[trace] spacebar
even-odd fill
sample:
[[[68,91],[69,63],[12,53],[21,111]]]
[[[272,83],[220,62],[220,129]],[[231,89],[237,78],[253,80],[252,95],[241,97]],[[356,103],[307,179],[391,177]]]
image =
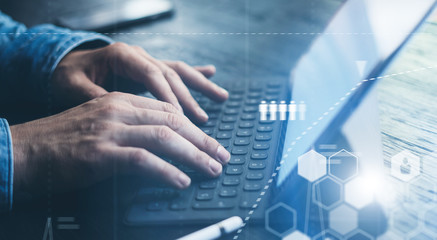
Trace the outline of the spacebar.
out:
[[[233,202],[224,200],[219,200],[221,201],[205,202],[197,202],[193,204],[193,208],[198,210],[217,209],[229,209],[234,207],[235,206]]]

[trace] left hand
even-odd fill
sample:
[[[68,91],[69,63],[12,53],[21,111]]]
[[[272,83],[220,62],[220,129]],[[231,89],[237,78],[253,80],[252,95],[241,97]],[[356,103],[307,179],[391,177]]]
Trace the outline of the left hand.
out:
[[[154,58],[139,46],[131,46],[118,42],[102,48],[91,50],[82,50],[74,51],[66,55],[58,65],[51,80],[54,97],[54,102],[60,102],[65,105],[77,105],[105,94],[108,92],[103,88],[111,75],[118,75],[144,85],[157,99],[173,104],[180,112],[184,111],[197,120],[203,122],[207,121],[208,117],[191,95],[187,86],[202,93],[216,101],[223,101],[227,99],[228,95],[227,91],[207,79],[215,73],[215,66],[206,66],[192,67],[181,61],[161,61]]]

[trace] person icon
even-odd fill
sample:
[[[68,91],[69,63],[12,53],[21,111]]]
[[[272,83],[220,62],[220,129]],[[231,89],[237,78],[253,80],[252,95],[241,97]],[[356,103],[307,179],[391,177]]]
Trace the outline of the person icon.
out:
[[[305,120],[306,112],[306,103],[305,105],[304,101],[301,101],[298,107],[299,113],[299,120]]]
[[[289,116],[289,120],[293,121],[296,120],[296,116],[297,106],[295,102],[296,101],[291,101],[289,105],[288,106]]]
[[[277,107],[276,101],[271,101],[269,105],[269,108],[270,120],[277,120],[277,111],[278,105]]]
[[[282,121],[286,120],[287,110],[287,106],[285,102],[286,101],[281,101],[279,105],[279,119]]]
[[[402,174],[407,174],[407,175],[411,173],[411,164],[409,162],[408,158],[404,157],[402,163],[401,167],[400,165],[400,170]]]
[[[266,101],[261,101],[260,105],[259,105],[260,121],[266,121],[267,119],[268,107],[268,103],[267,105]]]

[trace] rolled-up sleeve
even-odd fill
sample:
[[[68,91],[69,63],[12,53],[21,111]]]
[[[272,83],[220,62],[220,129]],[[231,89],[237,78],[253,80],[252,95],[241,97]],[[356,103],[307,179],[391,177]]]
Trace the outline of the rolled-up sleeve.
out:
[[[8,211],[12,208],[13,186],[13,153],[11,136],[8,123],[5,119],[0,119],[0,212]]]
[[[51,97],[50,79],[55,69],[64,56],[74,49],[80,47],[81,49],[102,47],[112,43],[111,39],[103,35],[91,32],[77,31],[73,31],[48,24],[44,24],[29,28],[20,23],[15,21],[0,11],[0,115],[2,115],[1,109],[7,109],[14,108],[18,102],[28,102],[37,103],[43,105],[50,105]],[[4,119],[0,118],[0,212],[10,210],[12,206],[13,184],[13,156],[11,136],[8,122]]]

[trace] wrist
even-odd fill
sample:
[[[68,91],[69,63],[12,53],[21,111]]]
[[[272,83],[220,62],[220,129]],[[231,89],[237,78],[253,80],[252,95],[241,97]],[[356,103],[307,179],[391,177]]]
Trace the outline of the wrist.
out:
[[[21,135],[20,130],[20,125],[15,125],[10,127],[12,142],[13,147],[14,171],[13,181],[14,189],[18,190],[22,188],[23,184],[22,173],[24,165],[26,155],[23,140],[20,135]]]

